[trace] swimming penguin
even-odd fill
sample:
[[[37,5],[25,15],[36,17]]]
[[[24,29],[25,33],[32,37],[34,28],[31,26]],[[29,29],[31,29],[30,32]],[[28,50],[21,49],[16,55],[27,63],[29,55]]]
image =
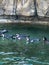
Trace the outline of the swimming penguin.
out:
[[[30,39],[30,43],[37,42],[41,41],[40,40],[39,38],[32,38],[34,39]]]
[[[43,37],[43,39],[44,43],[49,44],[49,40],[45,37]]]
[[[8,32],[8,30],[4,29],[5,30],[1,30],[0,33],[3,34]]]
[[[47,41],[47,38],[45,37],[43,37],[43,41]]]
[[[30,36],[26,36],[26,44],[29,44],[30,42]]]
[[[2,34],[2,38],[11,39],[9,38],[13,39],[13,35],[9,34]]]
[[[26,39],[26,40],[27,45],[30,41],[30,36],[29,35],[21,34],[15,34],[13,37],[13,39],[18,39],[19,40]]]
[[[19,38],[19,34],[16,34],[12,36],[12,39],[18,39]]]
[[[3,35],[9,31],[5,29],[4,29],[5,30],[0,30],[0,37],[5,36]]]

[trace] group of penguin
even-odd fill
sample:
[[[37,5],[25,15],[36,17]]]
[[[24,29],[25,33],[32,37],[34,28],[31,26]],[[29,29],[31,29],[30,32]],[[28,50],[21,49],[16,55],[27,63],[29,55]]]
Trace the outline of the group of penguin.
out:
[[[1,30],[0,31],[0,37],[7,38],[5,39],[10,39],[10,38],[14,40],[15,39],[16,39],[20,40],[25,38],[26,40],[27,45],[29,43],[37,42],[35,43],[40,42],[41,39],[37,38],[30,38],[30,36],[29,35],[21,34],[12,34],[14,35],[8,34],[8,35],[4,33],[8,33],[9,31],[5,29]],[[43,41],[48,42],[48,41],[46,37],[43,37]]]

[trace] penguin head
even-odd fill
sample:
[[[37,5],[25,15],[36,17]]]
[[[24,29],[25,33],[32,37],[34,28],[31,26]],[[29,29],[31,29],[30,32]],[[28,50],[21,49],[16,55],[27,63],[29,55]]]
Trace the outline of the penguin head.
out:
[[[43,41],[47,41],[47,38],[45,37],[43,37]]]

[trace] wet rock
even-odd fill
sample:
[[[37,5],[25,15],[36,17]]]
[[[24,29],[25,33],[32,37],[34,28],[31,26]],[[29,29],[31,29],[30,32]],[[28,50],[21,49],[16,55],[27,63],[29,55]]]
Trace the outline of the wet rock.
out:
[[[49,0],[36,0],[36,4],[37,12],[39,16],[44,16],[49,17]]]
[[[30,16],[34,15],[34,10],[35,12],[34,5],[34,1],[33,0],[29,1],[31,0],[18,0],[17,5],[17,10],[16,14],[21,15],[29,16],[32,15]]]

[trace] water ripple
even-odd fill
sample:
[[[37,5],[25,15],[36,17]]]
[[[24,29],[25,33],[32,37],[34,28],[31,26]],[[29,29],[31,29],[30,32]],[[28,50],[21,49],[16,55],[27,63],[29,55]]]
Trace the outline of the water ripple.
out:
[[[4,53],[6,52],[0,52],[0,55],[7,55],[18,54],[17,52],[10,52]]]
[[[11,60],[13,64],[24,65],[33,65],[33,63],[39,64],[43,64],[44,65],[44,64],[49,65],[49,62],[37,61],[41,59],[37,57],[26,58],[24,57],[5,57],[7,58],[2,58],[3,61],[7,61],[10,62]],[[6,62],[0,62],[0,63],[5,64],[3,63],[8,63]]]
[[[48,62],[44,62],[33,60],[32,61],[39,64],[48,64],[49,65],[49,63]]]

